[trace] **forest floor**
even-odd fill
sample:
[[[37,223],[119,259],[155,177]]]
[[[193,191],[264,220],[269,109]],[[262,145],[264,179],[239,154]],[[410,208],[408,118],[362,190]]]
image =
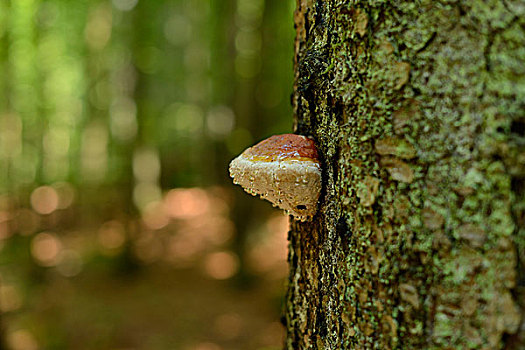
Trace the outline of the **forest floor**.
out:
[[[129,217],[121,211],[122,205],[106,193],[92,206],[75,205],[45,215],[36,210],[51,203],[47,197],[30,208],[0,211],[0,350],[107,350],[268,350],[282,348],[284,329],[280,322],[283,295],[285,290],[288,218],[275,210],[256,216],[260,220],[252,224],[242,250],[237,242],[235,225],[229,217],[230,208],[228,192],[221,189],[206,190],[194,188],[170,190],[163,200],[140,217]],[[54,194],[52,188],[44,187],[46,193]]]
[[[248,287],[238,287],[236,282],[211,279],[194,269],[183,270],[160,266],[149,266],[142,270],[126,276],[115,276],[92,272],[85,272],[73,278],[54,275],[34,290],[26,307],[4,318],[4,323],[10,328],[20,329],[11,336],[11,346],[14,350],[48,349],[174,349],[191,350],[280,349],[282,342],[283,328],[279,321],[280,314],[281,294],[284,290],[283,281],[255,281]]]

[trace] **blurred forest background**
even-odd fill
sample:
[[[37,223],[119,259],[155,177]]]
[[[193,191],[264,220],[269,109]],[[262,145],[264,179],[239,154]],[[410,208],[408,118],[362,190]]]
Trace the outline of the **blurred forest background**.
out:
[[[227,163],[247,146],[272,134],[292,131],[290,98],[293,72],[293,0],[0,0],[0,348],[18,350],[55,349],[181,349],[185,350],[280,349],[283,333],[279,318],[286,273],[287,218],[262,201],[258,201],[232,185],[227,172]]]

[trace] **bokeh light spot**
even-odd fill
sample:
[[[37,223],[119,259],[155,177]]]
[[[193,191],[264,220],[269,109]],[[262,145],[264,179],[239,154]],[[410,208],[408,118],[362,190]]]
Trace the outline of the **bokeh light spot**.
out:
[[[260,32],[252,29],[247,30],[240,29],[235,38],[235,46],[237,50],[243,54],[249,55],[252,54],[257,54],[260,50],[262,43]]]
[[[16,217],[15,221],[17,230],[20,234],[24,236],[28,236],[36,232],[40,224],[41,219],[38,214],[34,211],[26,208],[20,208],[16,213]]]
[[[210,110],[207,116],[206,122],[206,126],[209,133],[213,138],[218,139],[223,139],[231,133],[235,125],[235,116],[233,112],[229,107],[225,106],[216,106]]]
[[[276,340],[280,340],[281,343],[284,339],[285,333],[285,329],[281,323],[279,322],[272,322],[263,329],[262,329],[260,333],[260,337],[261,337],[263,342],[269,344],[275,344]]]
[[[167,109],[166,113],[166,117],[170,119],[170,124],[177,132],[184,133],[193,133],[198,131],[202,128],[203,124],[203,113],[200,107],[196,105],[190,104],[181,104],[177,103],[172,105]]]
[[[151,148],[141,148],[136,150],[133,155],[133,172],[136,179],[140,182],[155,182],[160,175],[161,167],[158,153],[155,149]]]
[[[70,131],[66,128],[56,126],[52,128],[45,133],[43,137],[43,146],[45,153],[51,155],[55,155],[62,156],[67,154],[70,146]]]
[[[11,285],[2,285],[0,288],[0,311],[5,312],[9,312],[14,311],[18,309],[22,306],[22,300],[21,296],[19,292],[15,286]]]
[[[59,259],[59,263],[57,269],[59,273],[66,277],[72,277],[78,275],[82,271],[83,263],[81,255],[77,251],[70,249],[66,249],[61,252]]]
[[[5,158],[13,158],[19,156],[21,151],[22,137],[22,124],[21,120],[19,116],[14,114],[2,114],[0,117],[0,157]]]
[[[135,242],[134,249],[135,256],[143,262],[146,263],[151,263],[161,258],[164,251],[164,247],[161,240],[152,232],[146,232]]]
[[[165,199],[166,212],[172,217],[176,219],[186,219],[205,214],[208,210],[209,206],[209,200],[205,191],[197,188],[193,188],[191,189],[174,189],[169,191],[166,196]]]
[[[150,229],[154,230],[158,230],[168,225],[170,219],[166,213],[165,214],[164,206],[162,202],[150,202],[145,208],[142,215],[142,219],[145,226]]]
[[[259,274],[266,273],[275,278],[280,278],[284,277],[287,271],[286,267],[287,247],[288,243],[287,238],[289,227],[288,216],[276,215],[268,219],[266,226],[266,231],[264,236],[264,240],[259,241],[254,244],[249,251],[247,256],[248,258],[247,262],[250,269]]]
[[[7,341],[8,345],[11,350],[38,350],[38,344],[34,336],[28,331],[24,329],[20,329],[15,331],[14,331],[7,334]]]
[[[167,40],[172,44],[176,46],[181,46],[187,43],[191,37],[192,33],[192,26],[190,21],[186,17],[179,14],[174,14],[167,20],[164,26],[164,34]]]
[[[113,220],[103,224],[100,228],[98,232],[98,241],[103,252],[109,255],[113,255],[117,254],[124,244],[126,239],[125,231],[125,227],[120,221]]]
[[[113,5],[118,9],[122,11],[129,11],[133,9],[136,6],[138,2],[138,0],[112,0]]]
[[[58,208],[59,203],[59,199],[57,191],[53,188],[49,186],[42,186],[37,188],[31,193],[30,200],[33,209],[38,213],[43,215],[50,214]]]
[[[161,200],[162,196],[162,191],[158,184],[150,182],[138,182],[135,186],[133,190],[133,199],[135,204],[139,209],[144,210],[145,207],[151,203]]]
[[[189,71],[200,72],[204,68],[209,67],[210,63],[210,53],[205,48],[197,42],[195,41],[185,49],[183,59],[184,65]],[[187,82],[190,83],[194,83],[193,79]]]
[[[58,209],[66,209],[70,207],[73,203],[75,199],[75,189],[70,183],[65,182],[54,183],[53,187],[56,191],[58,195]]]
[[[32,255],[36,262],[42,266],[53,266],[57,264],[59,260],[58,258],[62,248],[62,244],[58,237],[54,234],[46,232],[42,232],[37,235],[32,239],[31,244],[31,251]]]
[[[111,105],[110,110],[110,128],[113,136],[120,141],[130,141],[136,136],[138,127],[136,117],[137,108],[135,102],[129,98],[121,97],[116,99]]]
[[[136,51],[135,56],[135,63],[138,69],[142,72],[146,74],[152,74],[158,71],[160,67],[161,63],[165,57],[165,53],[157,47],[151,46],[147,46],[141,48]]]
[[[106,125],[99,120],[91,121],[85,128],[82,137],[81,162],[82,170],[86,180],[90,182],[97,182],[103,179],[104,176],[107,169],[107,161],[108,155],[107,151],[108,141],[108,133]],[[104,93],[104,98],[107,96]]]
[[[184,267],[190,264],[201,247],[197,243],[196,241],[183,236],[175,236],[170,239],[167,246],[167,260],[173,264],[178,267]]]
[[[240,315],[236,313],[227,313],[221,315],[215,319],[213,328],[219,337],[226,340],[230,340],[236,338],[241,334],[243,321]]]
[[[12,231],[10,228],[11,214],[7,211],[0,211],[0,240],[3,240],[10,237],[12,235]]]
[[[107,44],[111,36],[112,18],[111,8],[104,4],[105,5],[100,5],[94,10],[90,14],[85,30],[85,38],[87,43],[92,49],[99,50],[103,49]]]
[[[224,349],[217,344],[209,342],[204,342],[198,344],[193,347],[189,348],[189,350],[221,350]]]
[[[238,257],[234,253],[223,251],[225,252],[215,252],[208,255],[205,259],[205,270],[208,275],[213,278],[221,280],[231,278],[238,271],[239,265]]]
[[[235,70],[238,75],[242,78],[249,79],[253,78],[259,73],[262,64],[259,55],[245,54],[239,54],[235,59]]]
[[[242,21],[243,24],[247,22],[252,22],[257,26],[263,14],[265,2],[262,0],[238,0],[237,3],[237,11],[238,15]]]

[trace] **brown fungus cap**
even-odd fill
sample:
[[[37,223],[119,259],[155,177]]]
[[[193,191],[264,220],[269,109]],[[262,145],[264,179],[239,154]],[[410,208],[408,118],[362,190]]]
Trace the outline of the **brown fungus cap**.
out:
[[[281,135],[275,135],[247,149],[230,163],[229,170],[234,183],[242,186],[244,190],[253,195],[258,195],[284,210],[298,220],[305,221],[312,217],[317,210],[317,204],[321,187],[321,171],[316,147],[314,141],[303,136],[292,134],[285,134]]]

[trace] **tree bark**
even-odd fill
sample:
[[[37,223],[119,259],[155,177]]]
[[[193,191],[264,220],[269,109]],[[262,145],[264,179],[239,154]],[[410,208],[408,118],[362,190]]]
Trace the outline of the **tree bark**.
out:
[[[296,0],[295,82],[292,100],[295,117],[295,133],[313,136],[319,149],[323,172],[323,186],[317,215],[308,223],[292,222],[289,237],[290,274],[284,321],[287,328],[286,349],[524,349],[525,257],[525,112],[525,7],[521,1],[382,1]]]

